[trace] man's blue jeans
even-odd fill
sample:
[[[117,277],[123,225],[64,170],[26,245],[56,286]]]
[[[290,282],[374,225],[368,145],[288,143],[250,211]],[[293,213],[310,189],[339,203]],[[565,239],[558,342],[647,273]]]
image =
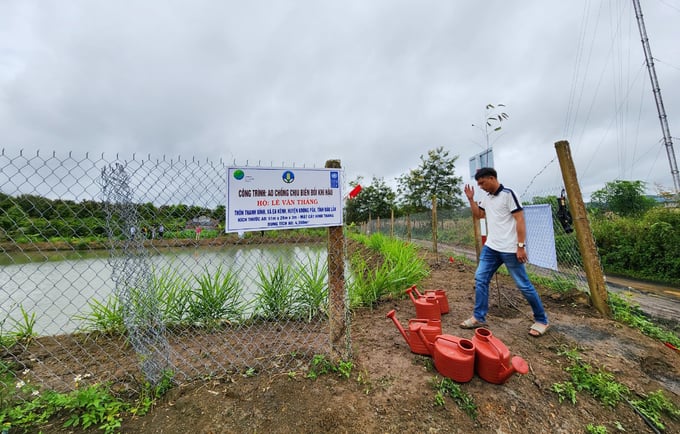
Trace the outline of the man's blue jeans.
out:
[[[501,265],[505,264],[509,272],[513,279],[532,309],[535,321],[544,324],[548,324],[548,320],[539,295],[529,279],[524,264],[519,262],[515,253],[505,253],[496,251],[484,245],[481,252],[478,266],[475,275],[475,301],[474,316],[477,321],[486,322],[486,316],[488,312],[489,284],[494,274]]]

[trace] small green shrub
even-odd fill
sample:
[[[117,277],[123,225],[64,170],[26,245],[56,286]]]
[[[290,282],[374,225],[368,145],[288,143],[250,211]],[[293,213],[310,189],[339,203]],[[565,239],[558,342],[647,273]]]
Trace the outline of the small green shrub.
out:
[[[586,433],[591,434],[607,434],[607,430],[605,426],[599,425],[588,424],[586,427]]]
[[[321,375],[332,373],[338,374],[338,376],[348,379],[350,378],[352,370],[354,366],[351,361],[339,361],[337,365],[334,364],[323,355],[318,355],[318,354],[313,357],[306,377],[315,380]]]

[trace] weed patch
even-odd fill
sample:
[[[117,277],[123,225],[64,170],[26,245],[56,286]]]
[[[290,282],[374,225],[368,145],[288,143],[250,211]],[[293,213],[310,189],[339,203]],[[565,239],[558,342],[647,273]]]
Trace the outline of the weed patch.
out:
[[[560,353],[568,358],[572,363],[564,369],[570,374],[570,381],[552,384],[551,390],[557,394],[560,402],[567,400],[573,404],[577,403],[577,392],[586,392],[603,404],[610,407],[616,407],[621,400],[629,403],[648,423],[661,430],[665,429],[661,417],[664,415],[680,421],[680,410],[669,400],[665,396],[661,390],[651,393],[647,397],[631,400],[631,391],[624,385],[616,381],[612,374],[602,369],[595,369],[584,361],[576,350],[567,350]],[[593,433],[604,432],[597,427],[592,427]]]
[[[435,399],[435,405],[440,406],[445,406],[445,396],[452,398],[459,408],[473,420],[477,420],[478,409],[472,397],[467,392],[463,391],[460,385],[448,378],[441,378],[437,376],[432,379],[432,384],[436,392]]]

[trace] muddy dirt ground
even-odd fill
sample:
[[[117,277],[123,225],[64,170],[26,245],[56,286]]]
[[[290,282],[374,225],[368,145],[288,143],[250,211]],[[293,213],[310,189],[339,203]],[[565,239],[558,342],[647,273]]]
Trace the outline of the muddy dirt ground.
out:
[[[567,349],[578,349],[583,358],[596,369],[605,369],[633,392],[633,397],[661,390],[676,406],[680,406],[680,353],[623,325],[601,317],[582,294],[558,295],[539,287],[552,324],[548,334],[539,338],[528,336],[528,330],[532,322],[530,309],[508,277],[499,275],[492,285],[488,324],[492,333],[506,345],[512,353],[525,359],[530,369],[527,375],[513,375],[502,385],[488,383],[477,376],[460,386],[473,400],[479,414],[473,420],[450,398],[446,398],[443,406],[435,404],[434,381],[440,380],[430,357],[413,354],[393,323],[384,316],[393,309],[403,325],[416,315],[410,299],[388,300],[371,309],[360,309],[353,312],[351,329],[354,368],[350,379],[325,374],[314,380],[306,378],[304,370],[294,374],[245,376],[237,375],[175,387],[144,417],[125,417],[121,432],[132,433],[425,433],[585,433],[587,424],[602,425],[610,432],[644,433],[654,432],[626,401],[609,408],[584,392],[577,393],[577,403],[561,402],[551,388],[553,384],[570,380],[565,369],[570,362],[561,352]],[[451,311],[442,317],[443,333],[470,339],[474,332],[458,328],[458,323],[470,315],[473,303],[473,265],[430,255],[426,258],[432,268],[431,275],[419,285],[419,289],[445,289]],[[680,432],[680,422],[665,417],[666,432]],[[54,423],[45,433],[71,432]],[[670,322],[666,326],[679,330],[677,323]]]

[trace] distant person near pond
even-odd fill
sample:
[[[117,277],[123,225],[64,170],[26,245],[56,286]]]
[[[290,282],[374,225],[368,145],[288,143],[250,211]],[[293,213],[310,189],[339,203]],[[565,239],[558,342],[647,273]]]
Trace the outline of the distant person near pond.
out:
[[[200,226],[196,226],[195,230],[196,238],[194,238],[198,241],[200,238],[202,230],[202,227]]]

